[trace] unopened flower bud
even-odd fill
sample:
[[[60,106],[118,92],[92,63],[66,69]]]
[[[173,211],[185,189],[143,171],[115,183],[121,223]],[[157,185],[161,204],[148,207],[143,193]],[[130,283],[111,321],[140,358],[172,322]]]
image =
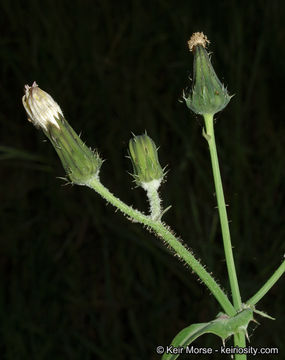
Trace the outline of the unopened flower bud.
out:
[[[193,34],[188,43],[190,51],[193,51],[194,55],[194,60],[193,73],[194,79],[192,89],[189,94],[184,94],[184,98],[188,107],[194,112],[201,115],[208,114],[214,114],[224,109],[229,102],[231,98],[223,84],[219,80],[214,70],[205,46],[209,41],[203,33],[198,33]]]
[[[84,185],[93,177],[98,175],[103,161],[99,157],[98,153],[87,147],[65,119],[59,105],[53,100],[51,96],[39,88],[35,81],[32,86],[25,85],[25,94],[23,98],[23,104],[28,116],[28,120],[32,122],[36,127],[40,127],[51,142],[55,149],[69,178],[72,182],[80,185]]]
[[[152,139],[146,134],[135,136],[130,140],[129,145],[129,154],[132,162],[134,173],[133,175],[137,184],[145,189],[145,184],[153,181],[157,184],[157,188],[158,188],[164,175],[163,170],[160,165],[156,146]]]

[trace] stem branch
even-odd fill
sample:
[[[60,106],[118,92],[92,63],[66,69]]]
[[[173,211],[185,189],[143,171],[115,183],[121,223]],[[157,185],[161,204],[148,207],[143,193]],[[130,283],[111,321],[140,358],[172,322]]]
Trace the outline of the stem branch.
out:
[[[204,117],[206,129],[206,133],[204,135],[209,145],[214,180],[216,193],[218,208],[221,226],[223,241],[225,255],[228,273],[234,306],[237,312],[240,309],[242,304],[236,272],[233,255],[230,234],[227,214],[221,177],[218,158],[215,139],[213,117],[211,114],[205,114]],[[234,335],[234,345],[240,347],[245,347],[246,343],[245,334],[239,333]],[[244,355],[235,354],[235,360],[246,360],[248,356]]]
[[[285,271],[285,260],[283,260],[283,261],[277,269],[273,274],[261,288],[257,293],[246,302],[249,305],[253,305],[257,304],[257,302],[261,300],[261,299],[271,288],[278,280],[283,274]]]
[[[217,300],[227,315],[234,316],[236,313],[235,309],[226,295],[212,276],[206,270],[190,251],[184,247],[180,241],[175,237],[169,228],[159,220],[154,220],[150,217],[145,215],[139,211],[134,209],[123,202],[112,194],[100,181],[98,177],[92,177],[85,185],[91,188],[100,194],[105,199],[122,212],[130,217],[130,218],[147,226],[147,230],[154,230],[156,234],[164,240],[175,252],[179,257],[185,261],[206,285]]]
[[[233,255],[230,234],[227,214],[223,190],[220,172],[218,157],[216,147],[214,129],[213,119],[213,115],[207,113],[204,117],[206,129],[206,133],[205,136],[208,141],[211,159],[214,179],[217,201],[220,220],[223,240],[225,255],[229,278],[233,301],[234,306],[237,312],[241,307],[241,299],[237,277],[236,272]]]
[[[156,220],[160,220],[161,218],[162,213],[161,208],[161,200],[158,191],[159,186],[161,181],[157,180],[154,180],[147,183],[143,183],[142,186],[144,189],[146,191],[150,206],[150,213],[151,219]]]

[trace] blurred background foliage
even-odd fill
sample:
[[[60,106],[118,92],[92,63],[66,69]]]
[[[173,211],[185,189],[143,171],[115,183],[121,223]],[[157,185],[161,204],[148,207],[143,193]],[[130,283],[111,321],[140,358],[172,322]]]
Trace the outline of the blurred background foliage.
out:
[[[178,331],[189,324],[212,320],[220,309],[208,291],[186,267],[170,254],[160,241],[140,226],[129,222],[88,188],[66,185],[59,178],[65,175],[53,149],[41,133],[28,123],[21,102],[24,84],[31,84],[34,80],[60,104],[67,119],[89,146],[96,147],[105,161],[101,171],[101,179],[108,188],[123,200],[142,210],[147,210],[145,194],[132,183],[130,161],[126,158],[128,142],[132,132],[139,135],[146,130],[160,148],[159,153],[162,166],[168,165],[169,172],[161,190],[164,206],[172,205],[172,209],[165,215],[165,220],[206,265],[229,293],[207,144],[202,136],[201,119],[193,115],[179,100],[192,72],[192,55],[188,51],[186,42],[194,31],[204,31],[211,41],[210,49],[217,74],[234,96],[226,110],[216,116],[216,132],[237,267],[243,300],[250,298],[278,266],[284,253],[284,140],[285,130],[283,113],[285,73],[284,61],[285,55],[284,1],[209,1],[131,0],[118,2],[109,0],[70,1],[2,0],[1,5],[0,72],[1,182],[0,297],[1,359],[81,359],[131,359],[142,360],[159,358],[155,353],[156,345],[167,345]],[[259,318],[261,326],[250,325],[251,346],[277,346],[284,353],[284,278],[270,292],[259,304],[258,308],[277,318],[275,322]],[[211,335],[199,339],[194,345],[221,346],[220,341]]]

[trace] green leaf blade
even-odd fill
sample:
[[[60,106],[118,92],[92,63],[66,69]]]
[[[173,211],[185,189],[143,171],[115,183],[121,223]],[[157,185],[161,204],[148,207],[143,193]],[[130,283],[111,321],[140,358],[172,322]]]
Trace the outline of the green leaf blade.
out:
[[[185,350],[194,340],[203,335],[207,333],[211,333],[220,337],[223,341],[229,337],[235,334],[240,333],[246,333],[249,322],[253,320],[253,309],[248,308],[243,310],[233,317],[228,317],[227,315],[223,314],[214,320],[207,323],[203,323],[193,324],[185,328],[178,333],[174,338],[170,346],[166,348],[167,350],[162,357],[162,360],[173,360],[177,359],[182,352],[174,350],[183,348]]]

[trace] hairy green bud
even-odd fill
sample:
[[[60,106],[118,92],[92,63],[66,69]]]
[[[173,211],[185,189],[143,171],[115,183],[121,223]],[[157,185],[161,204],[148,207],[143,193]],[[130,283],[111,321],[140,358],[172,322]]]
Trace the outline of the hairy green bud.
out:
[[[214,115],[216,113],[224,109],[229,102],[231,98],[223,84],[219,80],[214,70],[210,60],[209,55],[206,49],[206,44],[209,42],[206,36],[202,33],[197,32],[193,34],[188,43],[190,51],[193,51],[194,55],[194,60],[193,73],[194,79],[192,89],[188,94],[183,96],[188,107],[194,112],[201,115],[210,114]]]
[[[137,184],[145,188],[144,184],[148,183],[152,181],[157,182],[157,187],[159,186],[164,175],[163,170],[160,165],[156,146],[152,139],[146,134],[142,134],[144,135],[134,136],[129,142],[129,152],[130,158],[132,162],[134,173],[133,175]]]
[[[25,85],[25,94],[22,99],[24,107],[28,116],[28,120],[32,122],[35,126],[42,129],[45,134],[49,139],[54,147],[70,180],[75,184],[83,185],[94,176],[98,176],[102,161],[97,152],[93,151],[87,147],[65,119],[63,114],[59,106],[52,98],[49,94],[39,88],[35,81],[32,86]]]

